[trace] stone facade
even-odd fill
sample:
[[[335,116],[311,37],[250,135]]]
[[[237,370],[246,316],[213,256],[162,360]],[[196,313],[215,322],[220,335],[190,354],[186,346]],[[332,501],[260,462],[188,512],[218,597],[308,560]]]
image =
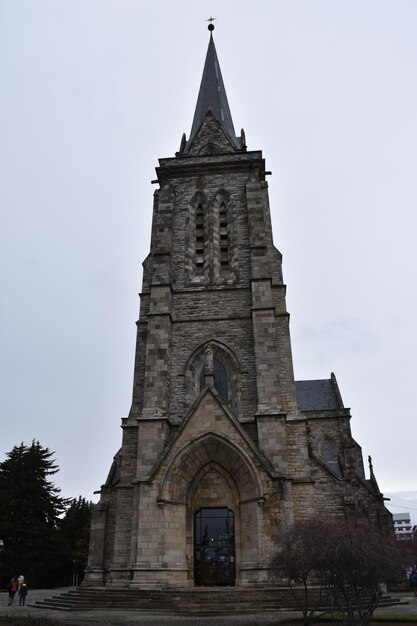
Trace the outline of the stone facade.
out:
[[[247,151],[244,138],[230,137],[231,117],[226,125],[216,113],[216,103],[200,89],[199,119],[193,121],[194,132],[173,158],[160,159],[157,173],[159,188],[155,191],[150,255],[145,260],[137,338],[132,406],[128,417],[122,420],[123,439],[93,515],[89,561],[84,584],[138,587],[184,586],[219,584],[254,585],[268,581],[268,560],[279,531],[294,521],[316,515],[342,520],[365,518],[382,530],[391,522],[374,477],[366,480],[360,448],[350,434],[350,412],[343,405],[334,375],[326,381],[295,381],[280,254],[273,244],[265,166],[261,151]],[[224,519],[228,518],[216,536],[197,541],[197,515]],[[211,74],[210,62],[219,64],[211,38],[205,70],[206,83],[217,79],[217,92],[224,88],[218,64]],[[218,522],[207,522],[206,531],[214,533]],[[227,101],[224,94],[220,103],[223,118]]]

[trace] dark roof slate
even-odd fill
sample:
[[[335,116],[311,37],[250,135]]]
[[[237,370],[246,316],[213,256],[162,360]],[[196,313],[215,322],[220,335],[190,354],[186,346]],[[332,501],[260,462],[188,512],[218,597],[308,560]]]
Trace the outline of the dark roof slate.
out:
[[[236,136],[219,63],[212,35],[210,37],[197,103],[189,139],[187,143],[189,145],[203,122],[209,110],[213,112],[218,121],[222,126],[235,148],[240,148],[239,141]]]
[[[298,409],[302,411],[325,410],[339,409],[344,407],[340,401],[334,385],[332,379],[324,379],[320,380],[316,380],[296,381],[296,396]]]

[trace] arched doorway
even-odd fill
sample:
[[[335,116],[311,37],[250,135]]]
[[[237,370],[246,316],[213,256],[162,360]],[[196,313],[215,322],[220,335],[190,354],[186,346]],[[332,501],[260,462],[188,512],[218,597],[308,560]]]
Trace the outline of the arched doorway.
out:
[[[187,568],[189,582],[197,586],[222,585],[240,585],[248,576],[247,572],[259,568],[262,525],[262,510],[259,505],[263,492],[258,468],[249,458],[244,448],[216,433],[207,432],[184,445],[168,463],[160,487],[158,502],[162,505],[170,503],[169,511],[170,527],[176,527],[176,533],[171,533],[170,542],[166,541],[165,550],[178,551],[178,545],[184,536],[184,563]],[[207,525],[207,538],[213,539],[214,553],[218,556],[212,561],[212,553],[204,542],[204,532]],[[213,516],[221,519],[217,524],[209,517]],[[229,549],[224,550],[226,542]],[[227,567],[220,567],[223,562]],[[210,561],[214,567],[210,568]]]
[[[195,559],[195,585],[200,586],[231,586],[235,584],[236,575],[235,554],[235,539],[234,514],[232,510],[224,507],[220,508],[211,507],[199,509],[195,514],[195,547],[194,551]]]

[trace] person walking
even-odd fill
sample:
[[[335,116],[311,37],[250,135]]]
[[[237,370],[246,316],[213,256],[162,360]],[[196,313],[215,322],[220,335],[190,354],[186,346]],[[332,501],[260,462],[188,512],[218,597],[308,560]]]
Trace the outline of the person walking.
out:
[[[413,592],[416,597],[417,597],[417,571],[415,566],[414,566],[411,571],[409,575],[409,580],[410,588]]]
[[[25,605],[26,595],[27,597],[28,589],[26,583],[23,582],[18,592],[19,598],[19,606]]]
[[[8,589],[9,597],[8,606],[11,606],[13,603],[14,597],[16,593],[18,590],[18,581],[16,576],[14,576],[11,580],[9,584]]]

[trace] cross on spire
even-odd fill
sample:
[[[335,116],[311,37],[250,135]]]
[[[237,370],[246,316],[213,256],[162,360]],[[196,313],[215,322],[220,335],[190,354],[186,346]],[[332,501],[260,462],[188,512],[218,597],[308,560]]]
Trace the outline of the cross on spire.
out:
[[[217,19],[217,18],[211,16],[205,21],[209,22],[208,28],[211,32],[212,31],[214,30],[214,26],[213,21]]]

